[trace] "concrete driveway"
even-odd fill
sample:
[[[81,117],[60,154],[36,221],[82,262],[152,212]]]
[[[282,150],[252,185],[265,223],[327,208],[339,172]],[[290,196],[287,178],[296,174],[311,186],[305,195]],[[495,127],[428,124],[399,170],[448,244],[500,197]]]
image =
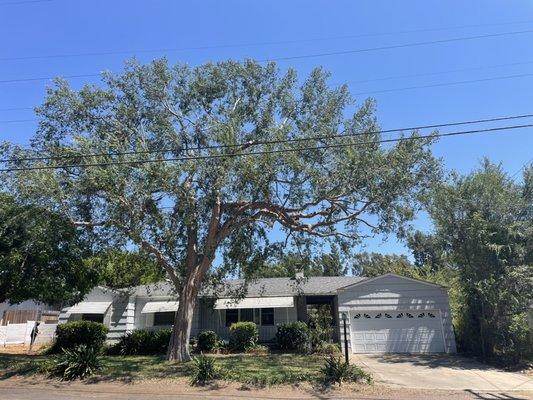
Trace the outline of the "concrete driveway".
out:
[[[494,391],[533,391],[533,377],[524,374],[507,372],[494,368],[468,358],[454,355],[424,355],[402,354],[379,354],[371,355],[353,354],[350,360],[372,373],[376,382],[392,386],[409,388],[457,390]]]

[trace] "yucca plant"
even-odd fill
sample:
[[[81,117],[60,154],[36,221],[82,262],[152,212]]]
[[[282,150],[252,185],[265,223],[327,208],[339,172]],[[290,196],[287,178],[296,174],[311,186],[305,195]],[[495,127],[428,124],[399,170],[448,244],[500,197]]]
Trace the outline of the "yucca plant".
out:
[[[354,365],[350,365],[340,358],[330,355],[326,360],[325,365],[321,368],[322,379],[323,383],[328,386],[336,383],[340,385],[344,382],[348,381],[353,382],[358,382],[365,381],[369,383],[373,382],[371,376],[360,368]]]
[[[216,367],[214,358],[208,357],[202,354],[197,357],[193,357],[193,372],[191,376],[191,385],[204,385],[220,377],[220,370]]]
[[[57,358],[52,370],[53,374],[64,380],[84,379],[92,375],[101,368],[101,358],[99,352],[99,350],[91,346],[81,345],[73,349],[64,349],[62,353]]]

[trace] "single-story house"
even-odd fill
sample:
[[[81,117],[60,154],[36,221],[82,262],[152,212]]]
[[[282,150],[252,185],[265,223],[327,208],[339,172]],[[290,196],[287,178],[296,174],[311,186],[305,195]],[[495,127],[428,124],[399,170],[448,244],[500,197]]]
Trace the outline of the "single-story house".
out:
[[[349,350],[354,353],[388,352],[409,353],[454,353],[456,349],[448,297],[446,289],[434,284],[391,274],[387,274],[373,278],[354,277],[350,276],[330,277],[265,278],[249,282],[244,297],[235,298],[235,291],[244,284],[242,280],[230,280],[225,282],[223,291],[217,295],[206,289],[199,295],[192,322],[192,337],[204,330],[214,330],[223,338],[228,338],[230,324],[239,321],[253,321],[257,323],[261,341],[274,340],[278,325],[292,321],[307,321],[309,310],[318,305],[329,305],[333,318],[335,339],[344,345],[343,318],[346,319]],[[84,301],[62,310],[60,317],[60,323],[72,320],[83,319],[102,322],[109,327],[108,341],[116,341],[123,335],[136,329],[152,330],[171,327],[178,307],[177,296],[167,282],[137,287],[127,291],[114,291],[99,287],[87,295]]]

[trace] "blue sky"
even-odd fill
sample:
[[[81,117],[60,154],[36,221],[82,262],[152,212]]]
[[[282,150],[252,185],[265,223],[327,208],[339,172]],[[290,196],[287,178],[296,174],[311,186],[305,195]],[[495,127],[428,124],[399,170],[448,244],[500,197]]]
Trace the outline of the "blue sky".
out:
[[[194,65],[209,61],[247,58],[267,59],[327,52],[333,52],[510,32],[530,32],[479,39],[332,56],[283,61],[279,63],[281,68],[293,67],[303,75],[320,64],[332,73],[331,83],[372,80],[368,82],[351,83],[350,87],[360,100],[371,95],[377,100],[379,121],[384,129],[533,112],[533,75],[472,83],[375,93],[383,90],[444,84],[463,81],[533,74],[533,2],[527,1],[334,1],[213,1],[183,2],[168,0],[54,0],[33,2],[26,0],[0,0],[0,80],[92,74],[105,70],[119,71],[124,59],[135,55],[143,62],[165,54],[171,62],[184,62]],[[443,158],[446,168],[466,173],[476,167],[483,156],[500,163],[513,175],[533,156],[533,130],[529,128],[505,133],[465,136],[441,140],[433,149],[436,155]],[[5,122],[34,118],[31,110],[6,110],[33,107],[41,103],[49,81],[0,83],[0,139],[26,144],[35,129],[36,122]],[[392,238],[384,242],[378,239],[367,242],[367,250],[386,252],[406,252],[405,248]],[[119,54],[67,57],[49,57],[55,55],[112,52]],[[98,77],[71,79],[74,88],[88,82],[98,82]],[[419,228],[428,229],[428,220],[422,216],[416,223]],[[190,50],[156,51],[185,48]]]

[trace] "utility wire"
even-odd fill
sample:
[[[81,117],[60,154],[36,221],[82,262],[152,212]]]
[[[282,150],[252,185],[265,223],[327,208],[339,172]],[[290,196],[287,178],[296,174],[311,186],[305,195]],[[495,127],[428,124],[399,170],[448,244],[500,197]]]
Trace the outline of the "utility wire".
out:
[[[424,46],[428,45],[480,39],[484,38],[501,37],[513,35],[528,34],[533,33],[533,30],[525,30],[519,31],[498,33],[454,38],[420,42],[406,43],[402,44],[351,50],[331,52],[326,52],[294,56],[278,57],[276,58],[260,59],[256,61],[260,62],[268,62],[292,60],[313,58],[361,53],[403,48]],[[0,80],[0,84],[18,83],[23,82],[42,81],[54,79],[56,77],[32,77],[28,78],[12,79],[4,80]],[[68,75],[62,77],[64,78],[72,78],[95,77],[101,74],[80,74],[78,75]]]
[[[496,68],[515,66],[525,65],[529,65],[533,64],[533,61],[526,61],[522,62],[518,62],[502,64],[487,65],[448,70],[413,74],[398,75],[382,77],[366,79],[351,81],[341,82],[337,84],[347,83],[352,84],[367,83],[399,79],[405,79],[423,77],[429,76],[442,75],[459,72],[465,72],[482,70]]]
[[[435,44],[449,43],[453,42],[473,40],[485,38],[500,37],[533,33],[533,30],[524,30],[522,31],[506,32],[500,33],[480,35],[471,36],[437,40],[417,42],[395,45],[367,48],[352,50],[329,52],[318,53],[294,56],[281,57],[258,60],[260,62],[283,61],[331,56],[338,55],[344,55],[377,51],[402,48],[423,46]]]
[[[325,135],[302,138],[283,139],[266,141],[256,141],[244,143],[221,145],[203,146],[193,150],[200,151],[217,149],[238,148],[261,145],[285,144],[325,140],[351,137],[407,131],[412,131],[465,125],[521,119],[533,117],[533,114],[523,114],[521,115],[516,115],[455,122],[415,126],[382,130],[357,133],[348,133],[332,135]],[[185,151],[182,149],[173,149],[165,148],[167,149],[119,152],[94,153],[77,155],[43,156],[16,158],[0,159],[1,163],[28,161],[56,160],[76,158],[107,157],[118,156],[174,152],[177,151]]]
[[[484,66],[472,67],[442,71],[420,73],[418,74],[412,74],[400,75],[376,78],[366,79],[354,81],[350,81],[340,82],[336,84],[339,85],[346,83],[351,84],[368,83],[382,81],[398,79],[413,78],[429,76],[442,75],[451,73],[472,71],[483,70],[493,68],[498,68],[511,66],[528,65],[533,64],[533,61],[525,61],[523,62],[518,62],[503,64],[499,64]],[[0,108],[0,111],[12,111],[33,110],[35,107],[13,107],[9,108]],[[398,89],[392,89],[395,90],[400,90]]]
[[[532,158],[527,161],[514,173],[509,177],[512,179],[522,171],[528,166],[529,166],[529,164],[533,162],[533,158]]]
[[[493,81],[500,80],[513,79],[533,76],[533,73],[527,73],[525,74],[521,74],[502,76],[469,80],[449,82],[433,84],[412,86],[406,87],[378,90],[353,93],[354,96],[360,95],[377,94],[411,90],[429,88],[440,87],[453,86],[474,83]]]
[[[0,6],[11,5],[19,5],[23,4],[38,3],[51,2],[54,0],[25,0],[23,1],[16,1],[2,2],[1,1]]]
[[[51,80],[55,79],[59,77],[69,79],[75,78],[98,77],[102,75],[100,74],[80,74],[76,75],[67,75],[63,76],[45,77],[38,77],[26,78],[16,79],[0,80],[0,84],[4,84],[24,82],[41,81]]]
[[[20,123],[31,122],[35,122],[38,120],[36,119],[21,119],[17,120],[0,120],[0,123],[8,124],[11,123]]]
[[[454,132],[439,134],[433,134],[410,137],[404,137],[392,139],[385,139],[377,141],[373,141],[354,143],[343,143],[297,148],[290,148],[274,150],[269,150],[246,153],[232,153],[208,155],[201,155],[170,158],[146,159],[127,161],[101,162],[95,163],[77,164],[63,165],[5,168],[0,170],[0,172],[10,172],[36,170],[46,170],[68,168],[81,168],[120,165],[134,165],[150,163],[187,161],[196,160],[203,160],[227,158],[261,155],[276,154],[293,152],[323,150],[332,148],[353,147],[364,145],[399,142],[424,139],[456,136],[477,133],[485,133],[533,127],[533,124],[519,125]]]
[[[355,96],[387,93],[404,91],[422,89],[441,87],[465,85],[466,84],[486,82],[522,78],[533,76],[533,73],[526,73],[524,74],[519,74],[500,76],[485,78],[469,80],[446,82],[424,85],[419,85],[404,87],[367,91],[352,93]],[[34,122],[38,120],[34,119],[21,119],[19,120],[0,120],[0,123],[17,123]],[[30,107],[26,108],[5,109],[1,109],[0,111],[31,109]],[[358,81],[348,81],[344,84],[351,84],[358,83]]]
[[[173,48],[143,49],[116,50],[74,53],[35,55],[12,57],[1,57],[0,61],[14,61],[44,59],[81,57],[137,54],[150,53],[173,52],[208,50],[230,48],[266,46],[270,45],[291,44],[322,41],[382,36],[387,36],[403,34],[445,31],[459,29],[473,28],[495,26],[501,26],[532,23],[533,19],[526,21],[521,21],[497,23],[468,25],[452,27],[434,28],[407,30],[392,32],[353,34],[353,35],[334,36],[318,38],[307,38],[288,40],[258,42],[235,44],[210,45],[189,47]],[[39,0],[42,1],[53,1],[51,0]]]

